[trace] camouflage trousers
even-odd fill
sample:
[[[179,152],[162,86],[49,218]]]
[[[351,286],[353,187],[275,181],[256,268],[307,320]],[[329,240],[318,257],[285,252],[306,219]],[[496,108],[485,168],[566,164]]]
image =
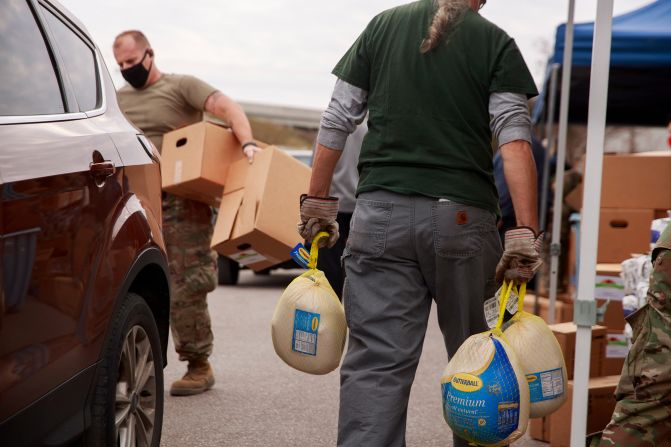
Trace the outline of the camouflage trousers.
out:
[[[634,330],[633,345],[627,357],[616,393],[617,404],[611,421],[604,431],[599,447],[671,447],[671,250],[663,250],[655,260],[648,296],[648,304],[628,318]]]
[[[168,257],[171,279],[172,294],[171,299],[171,328],[176,351],[182,361],[195,360],[209,357],[212,351],[213,337],[207,303],[207,294],[215,289],[217,284],[217,268],[216,255],[210,247],[213,228],[212,223],[212,210],[208,205],[167,194],[163,201],[163,231]]]

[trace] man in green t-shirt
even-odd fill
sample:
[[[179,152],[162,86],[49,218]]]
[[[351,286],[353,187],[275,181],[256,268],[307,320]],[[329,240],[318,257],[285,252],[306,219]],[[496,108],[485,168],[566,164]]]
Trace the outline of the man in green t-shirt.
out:
[[[183,378],[173,383],[170,392],[174,395],[191,395],[201,393],[214,385],[214,375],[208,359],[212,351],[213,336],[206,298],[208,293],[215,289],[217,284],[217,257],[210,247],[212,232],[212,210],[208,205],[164,193],[163,206],[163,232],[171,272],[171,327],[176,350],[181,361],[188,361],[187,372]],[[192,76],[161,73],[155,63],[154,51],[142,32],[131,30],[117,35],[113,47],[115,58],[128,85],[118,91],[119,105],[128,118],[161,150],[163,135],[175,129],[201,121],[205,111],[229,123],[251,163],[257,150],[248,119],[240,106],[215,88]]]
[[[349,133],[369,114],[367,134],[363,142],[358,167],[360,174],[356,205],[343,258],[346,275],[343,295],[349,329],[349,348],[342,364],[338,446],[405,446],[407,405],[424,339],[432,301],[436,303],[438,319],[448,353],[452,356],[469,335],[486,330],[482,303],[493,295],[503,278],[526,283],[540,266],[535,166],[530,146],[531,132],[527,99],[538,93],[516,44],[506,33],[477,14],[485,0],[421,0],[383,12],[374,18],[332,72],[338,77],[330,104],[322,118],[309,193],[301,198],[300,234],[309,241],[321,230],[330,232],[329,246],[338,239],[338,200],[328,196],[333,170]],[[507,233],[503,255],[496,224],[499,213],[493,170],[492,140],[496,141],[503,157],[505,175],[515,209],[518,226]],[[455,447],[467,446],[467,442],[455,436]]]

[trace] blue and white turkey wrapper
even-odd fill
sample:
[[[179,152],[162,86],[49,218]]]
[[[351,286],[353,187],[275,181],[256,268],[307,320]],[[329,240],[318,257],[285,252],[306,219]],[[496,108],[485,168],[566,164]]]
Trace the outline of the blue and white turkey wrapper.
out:
[[[467,339],[449,362],[441,380],[444,417],[454,434],[469,442],[488,447],[504,446],[518,439],[526,432],[529,416],[529,389],[521,364],[511,347],[499,336],[492,331],[474,335]]]

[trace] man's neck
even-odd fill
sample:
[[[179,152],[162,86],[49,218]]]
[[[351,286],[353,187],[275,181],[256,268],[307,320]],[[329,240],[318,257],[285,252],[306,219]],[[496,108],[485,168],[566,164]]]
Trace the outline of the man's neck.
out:
[[[145,88],[150,86],[156,83],[162,76],[162,72],[155,66],[153,66],[150,72],[148,80],[146,86],[145,84]]]

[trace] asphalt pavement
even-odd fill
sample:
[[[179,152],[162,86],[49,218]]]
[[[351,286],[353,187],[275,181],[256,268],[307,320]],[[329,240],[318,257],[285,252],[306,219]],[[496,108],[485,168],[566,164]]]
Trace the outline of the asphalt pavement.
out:
[[[313,376],[294,370],[282,362],[274,352],[270,334],[270,323],[275,305],[282,291],[300,271],[277,271],[265,277],[243,270],[238,286],[218,287],[208,298],[215,339],[214,350],[211,360],[215,371],[216,383],[213,389],[201,395],[188,397],[171,397],[167,391],[171,383],[185,372],[185,364],[178,361],[173,346],[169,345],[168,366],[165,371],[165,386],[166,390],[162,445],[168,447],[194,447],[221,446],[244,447],[335,446],[337,421],[339,376],[337,370],[325,376]],[[447,363],[447,358],[436,318],[432,315],[410,400],[406,438],[408,447],[450,447],[453,439],[441,413],[440,377]],[[513,444],[520,447],[538,447],[548,445],[525,438]]]

